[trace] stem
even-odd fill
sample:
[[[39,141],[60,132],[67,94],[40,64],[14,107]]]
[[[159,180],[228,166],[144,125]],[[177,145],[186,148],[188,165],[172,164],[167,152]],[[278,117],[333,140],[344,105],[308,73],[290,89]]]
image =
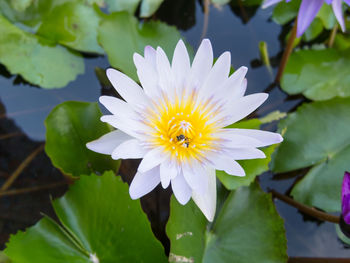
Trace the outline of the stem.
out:
[[[200,41],[202,41],[206,35],[207,34],[209,18],[209,13],[210,7],[209,9],[210,1],[211,0],[204,0],[204,14],[203,27],[201,36]]]
[[[340,221],[340,217],[338,216],[331,215],[327,213],[323,212],[300,203],[289,197],[278,192],[274,190],[270,190],[273,196],[290,205],[309,215],[319,219],[323,221],[327,221],[333,223],[337,223],[337,225]]]
[[[350,263],[350,259],[346,258],[322,258],[296,257],[291,257],[288,259],[288,263]]]
[[[37,148],[30,154],[27,157],[19,166],[11,175],[5,182],[0,189],[0,193],[6,191],[12,184],[17,178],[21,173],[29,164],[44,148],[44,144],[42,144]]]
[[[278,72],[276,76],[275,83],[279,84],[287,63],[292,52],[293,48],[294,41],[296,37],[297,27],[297,17],[294,22],[294,23],[290,37],[289,37],[286,49],[284,51],[281,62],[279,67]]]
[[[2,140],[18,136],[24,135],[23,133],[19,132],[16,132],[12,133],[4,134],[0,135],[0,140]]]
[[[62,182],[54,183],[41,186],[30,187],[28,188],[18,189],[5,191],[1,191],[0,193],[0,197],[5,196],[9,196],[13,195],[24,194],[38,191],[47,189],[54,188],[68,184],[68,182],[64,181]]]
[[[330,39],[329,37],[328,47],[332,48],[331,47],[333,46],[336,34],[337,34],[338,26],[338,24],[336,24],[333,28],[331,32]]]

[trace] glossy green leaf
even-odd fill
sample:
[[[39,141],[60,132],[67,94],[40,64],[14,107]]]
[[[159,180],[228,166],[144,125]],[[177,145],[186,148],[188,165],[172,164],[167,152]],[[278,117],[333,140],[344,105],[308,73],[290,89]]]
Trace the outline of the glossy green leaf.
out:
[[[103,18],[99,30],[99,42],[107,53],[111,66],[119,69],[135,80],[137,80],[136,69],[133,63],[133,55],[135,52],[143,54],[145,45],[150,45],[154,47],[160,46],[164,49],[168,56],[171,56],[176,44],[181,37],[176,28],[157,21],[144,22],[143,25],[139,23],[136,18],[125,12],[120,12],[118,13],[114,13]]]
[[[100,121],[101,113],[97,103],[88,103],[84,102],[68,101],[56,106],[51,112],[45,121],[46,129],[46,145],[45,149],[47,154],[50,158],[54,166],[58,168],[65,174],[74,176],[78,176],[82,174],[88,174],[92,172],[97,172],[102,173],[107,170],[117,170],[119,166],[119,161],[112,160],[110,156],[96,153],[86,148],[86,143],[96,139],[105,134],[111,131],[108,125]]]
[[[336,25],[337,21],[335,16],[331,5],[328,5],[324,4],[321,8],[317,15],[318,18],[322,21],[325,28],[327,29],[331,29]]]
[[[213,262],[218,263],[230,262],[241,263],[282,263],[287,261],[285,232],[284,228],[283,221],[279,216],[269,195],[264,193],[257,184],[253,184],[249,187],[242,187],[230,193],[218,214],[216,219],[212,225],[208,225],[207,221],[192,200],[185,206],[180,205],[172,196],[170,216],[167,226],[167,233],[170,239],[171,246],[169,262],[198,262],[209,263]]]
[[[287,3],[288,2],[283,1],[276,5],[273,11],[272,19],[277,23],[283,25],[289,22],[296,17],[298,12],[301,1],[302,0],[294,0]]]
[[[310,41],[314,39],[318,36],[323,32],[323,25],[322,20],[316,17],[312,22],[303,35],[304,36],[302,36],[305,41]]]
[[[153,235],[147,217],[142,211],[139,200],[135,201],[130,198],[127,184],[123,183],[120,177],[115,176],[113,172],[107,172],[102,176],[93,175],[89,176],[81,176],[63,197],[54,201],[53,205],[62,227],[47,218],[42,219],[38,224],[24,232],[20,232],[12,236],[5,251],[6,255],[15,263],[85,263],[98,262],[102,263],[135,262],[167,262],[161,244]],[[93,254],[98,260],[93,261]]]
[[[105,0],[108,5],[108,10],[111,12],[118,11],[126,11],[130,13],[130,14],[134,14],[138,6],[141,4],[140,9],[140,17],[149,17],[155,13],[164,0],[117,0],[119,1],[113,0]]]
[[[233,190],[237,189],[241,186],[248,186],[254,181],[255,177],[269,170],[268,166],[271,160],[271,156],[277,146],[277,144],[262,149],[266,156],[267,157],[263,159],[241,160],[236,161],[242,166],[246,173],[246,176],[242,177],[234,176],[227,174],[226,172],[217,170],[216,174],[226,189]],[[287,114],[276,111],[271,113],[265,117],[260,119],[251,119],[239,122],[229,126],[231,128],[256,129],[260,129],[261,125],[284,118]]]
[[[53,88],[64,87],[69,82],[75,79],[77,75],[84,73],[84,63],[82,57],[78,54],[66,49],[66,48],[53,44],[45,40],[45,39],[23,31],[12,24],[2,16],[0,14],[0,63],[4,64],[11,74],[20,74],[26,80],[36,85],[46,88]]]
[[[68,2],[54,7],[50,13],[46,15],[42,22],[40,27],[37,32],[37,34],[61,44],[80,51],[103,54],[103,50],[97,42],[97,31],[100,19],[97,11],[90,6],[77,2]]]
[[[350,170],[350,98],[344,99],[339,98],[322,102],[316,102],[302,105],[296,112],[291,114],[284,120],[280,121],[280,130],[284,131],[284,140],[277,149],[271,163],[271,166],[274,172],[286,172],[307,167],[312,167],[305,177],[296,184],[293,189],[291,194],[297,200],[308,205],[317,207],[327,211],[340,211],[340,194],[343,175],[345,170]]]
[[[325,49],[321,50],[300,50],[292,54],[286,67],[281,83],[281,88],[289,94],[296,94],[301,93],[308,98],[312,100],[326,100],[337,96],[340,97],[345,97],[350,96],[350,75],[348,71],[350,67],[350,50],[340,51],[333,49]]]

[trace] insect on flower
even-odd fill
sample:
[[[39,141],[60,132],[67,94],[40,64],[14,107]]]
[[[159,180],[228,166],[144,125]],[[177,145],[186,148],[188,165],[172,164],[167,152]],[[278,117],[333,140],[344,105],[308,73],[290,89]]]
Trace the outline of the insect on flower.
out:
[[[134,61],[142,88],[123,73],[113,69],[106,70],[108,78],[125,101],[110,96],[100,96],[100,102],[113,114],[101,116],[101,121],[109,123],[117,129],[86,145],[95,152],[111,155],[113,159],[143,158],[129,189],[131,198],[136,199],[150,192],[160,183],[166,189],[170,184],[177,200],[182,204],[186,204],[191,197],[207,218],[212,222],[216,208],[216,179],[215,170],[222,170],[231,175],[244,176],[245,172],[235,160],[265,158],[264,153],[257,148],[281,142],[282,138],[279,134],[265,131],[244,129],[230,129],[225,127],[244,118],[262,104],[268,97],[266,93],[261,93],[244,96],[247,84],[245,77],[248,68],[241,67],[229,77],[231,63],[230,52],[224,52],[213,66],[213,53],[210,41],[205,39],[201,44],[191,65],[187,50],[182,40],[177,43],[171,65],[162,48],[158,47],[156,50],[149,46],[145,47],[144,56],[134,53]]]
[[[328,4],[332,4],[333,12],[341,27],[342,31],[345,31],[345,24],[343,16],[342,5],[343,1],[350,6],[350,0],[302,0],[299,10],[298,16],[297,27],[297,36],[300,37],[306,30],[310,25],[324,3]],[[266,8],[283,0],[265,0],[262,7]],[[290,2],[292,0],[286,0],[286,2]]]

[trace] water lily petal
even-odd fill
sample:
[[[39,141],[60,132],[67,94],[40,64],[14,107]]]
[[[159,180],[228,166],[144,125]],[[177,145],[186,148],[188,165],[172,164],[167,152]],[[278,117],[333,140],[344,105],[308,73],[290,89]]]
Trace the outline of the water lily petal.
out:
[[[210,222],[212,222],[214,218],[216,210],[217,193],[216,192],[216,174],[214,169],[206,169],[206,174],[208,178],[208,189],[206,193],[205,194],[201,194],[194,190],[192,193],[192,198],[193,200],[203,213]]]
[[[153,98],[157,96],[159,96],[158,81],[158,75],[156,69],[144,58],[140,55],[136,53],[133,56],[135,67],[136,65],[138,77],[146,95],[151,98]]]
[[[345,172],[342,185],[342,216],[345,222],[350,225],[350,174],[349,172]]]
[[[208,178],[207,178],[205,169],[202,164],[197,161],[192,161],[191,164],[184,164],[182,167],[183,175],[186,181],[191,188],[199,193],[203,194],[207,191],[208,183]]]
[[[343,15],[342,4],[342,0],[333,0],[332,3],[332,5],[333,11],[340,25],[343,32],[345,31],[345,24]]]
[[[186,182],[182,173],[179,173],[175,178],[171,180],[171,184],[173,192],[176,198],[180,204],[185,205],[190,199],[192,194],[192,190]]]
[[[277,3],[281,2],[283,0],[265,0],[262,6],[263,10],[264,9],[268,7]]]
[[[282,142],[283,140],[282,136],[280,134],[267,131],[256,130],[252,129],[238,129],[235,128],[231,129],[223,129],[224,137],[225,138],[229,138],[233,135],[232,140],[236,140],[234,136],[239,135],[247,137],[254,139],[251,144],[250,146],[257,147],[261,147]],[[254,142],[258,142],[255,145]]]
[[[133,138],[120,130],[115,130],[111,132],[104,135],[97,139],[86,144],[86,147],[91,150],[102,154],[106,154],[111,155],[115,148],[124,142]]]
[[[302,0],[299,11],[297,21],[297,36],[299,37],[304,33],[311,23],[317,14],[324,2],[324,0]]]
[[[166,155],[164,152],[164,150],[162,147],[158,147],[151,150],[145,155],[138,168],[138,171],[142,173],[143,173],[153,168],[158,165],[165,160],[167,156]]]
[[[144,173],[137,172],[130,185],[129,192],[130,195],[132,199],[137,199],[149,193],[150,192],[160,183],[159,166],[158,166]]]
[[[170,161],[165,161],[160,164],[160,178],[162,186],[164,189],[168,187],[172,178],[173,180],[178,174],[178,170],[176,166]]]
[[[175,81],[178,94],[181,94],[182,90],[184,87],[184,83],[188,74],[190,70],[190,61],[188,53],[185,45],[183,41],[181,40],[180,39],[176,46],[173,57],[172,62],[172,70]]]
[[[122,143],[117,147],[116,147],[112,153],[112,158],[116,160],[121,159],[136,159],[141,158],[148,152],[140,145],[140,141],[136,139],[132,139]]]
[[[115,69],[109,68],[106,72],[108,78],[111,82],[114,87],[121,96],[129,103],[135,108],[139,109],[141,107],[147,105],[148,101],[147,97],[139,85],[130,78],[124,74]]]

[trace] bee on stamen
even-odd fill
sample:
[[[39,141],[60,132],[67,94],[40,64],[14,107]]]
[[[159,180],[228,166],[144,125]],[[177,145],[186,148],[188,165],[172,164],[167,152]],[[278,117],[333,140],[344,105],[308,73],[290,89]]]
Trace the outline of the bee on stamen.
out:
[[[177,141],[182,142],[180,141],[184,141],[183,145],[181,146],[188,148],[190,143],[189,138],[182,134],[181,134],[177,136],[176,137]]]

